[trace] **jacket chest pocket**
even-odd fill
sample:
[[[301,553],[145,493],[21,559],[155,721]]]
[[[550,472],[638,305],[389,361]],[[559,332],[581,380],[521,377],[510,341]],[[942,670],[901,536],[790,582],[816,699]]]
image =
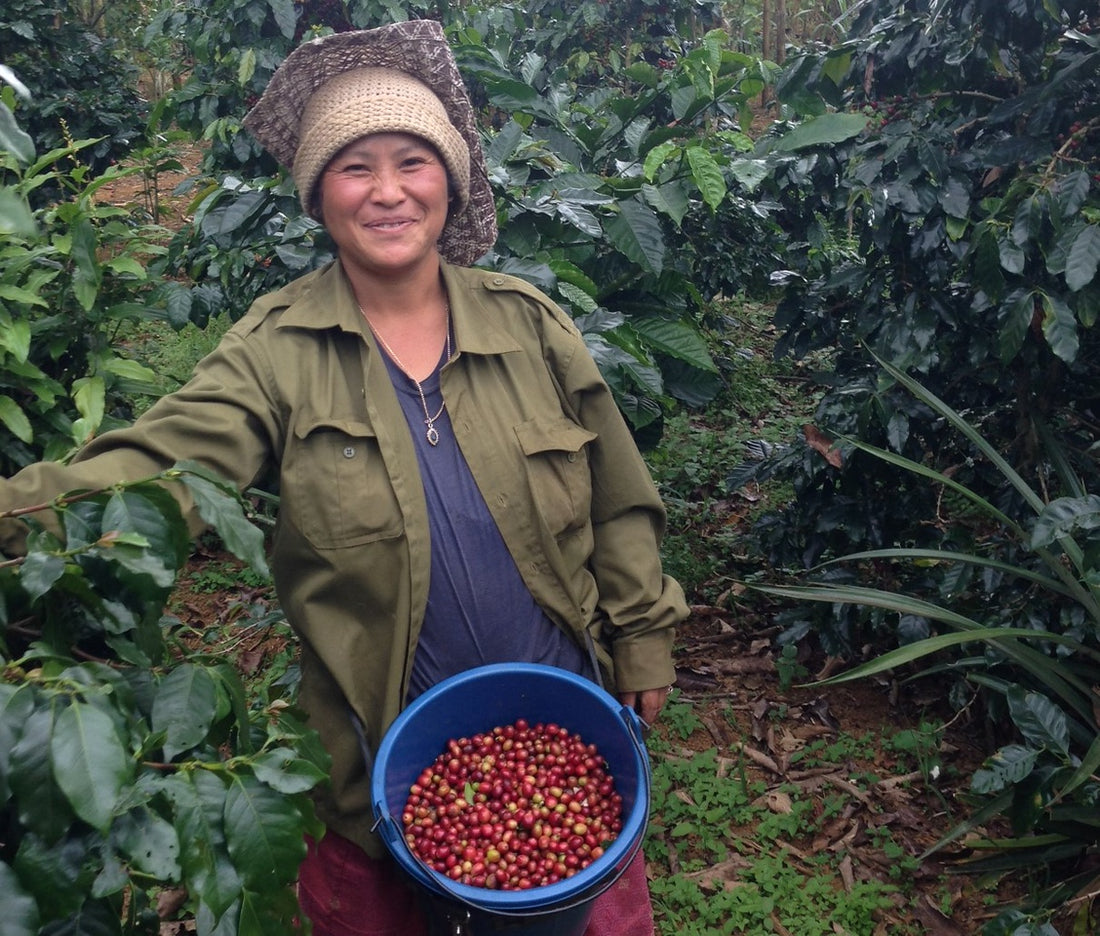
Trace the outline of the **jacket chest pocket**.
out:
[[[515,427],[515,432],[525,459],[528,480],[533,499],[552,534],[559,535],[585,525],[590,519],[592,496],[591,476],[586,446],[598,436],[564,417],[555,419],[532,419]]]
[[[318,548],[335,548],[359,545],[399,535],[403,528],[401,511],[389,479],[374,430],[368,424],[352,420],[320,420],[305,423],[296,429],[284,457],[281,490],[281,510],[311,543]]]

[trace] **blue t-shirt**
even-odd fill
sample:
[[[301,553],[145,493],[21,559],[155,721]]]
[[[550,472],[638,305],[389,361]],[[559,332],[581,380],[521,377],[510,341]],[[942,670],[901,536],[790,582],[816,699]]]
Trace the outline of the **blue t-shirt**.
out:
[[[413,662],[408,702],[444,678],[488,663],[531,662],[552,665],[593,678],[586,652],[546,617],[527,588],[477,486],[455,438],[446,408],[434,422],[439,441],[433,446],[428,442],[424,406],[414,383],[380,347],[410,429],[417,454],[427,503],[431,548],[430,582],[426,612]],[[433,415],[441,408],[440,373],[445,353],[434,371],[421,385],[428,410]]]

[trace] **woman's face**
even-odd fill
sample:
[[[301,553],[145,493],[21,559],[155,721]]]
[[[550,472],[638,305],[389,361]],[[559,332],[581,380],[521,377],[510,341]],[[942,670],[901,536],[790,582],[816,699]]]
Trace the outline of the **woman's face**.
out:
[[[341,261],[347,266],[372,276],[391,276],[412,272],[425,263],[438,264],[437,243],[447,219],[449,204],[449,183],[445,165],[434,147],[419,137],[403,133],[378,133],[360,138],[344,147],[329,163],[320,179],[321,219],[340,250]]]

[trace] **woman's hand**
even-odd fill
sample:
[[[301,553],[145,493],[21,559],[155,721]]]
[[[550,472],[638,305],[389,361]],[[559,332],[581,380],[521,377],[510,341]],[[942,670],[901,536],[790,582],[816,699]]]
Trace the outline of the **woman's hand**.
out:
[[[635,692],[626,692],[620,693],[619,698],[623,704],[634,709],[645,724],[650,726],[654,724],[672,689],[671,685]]]

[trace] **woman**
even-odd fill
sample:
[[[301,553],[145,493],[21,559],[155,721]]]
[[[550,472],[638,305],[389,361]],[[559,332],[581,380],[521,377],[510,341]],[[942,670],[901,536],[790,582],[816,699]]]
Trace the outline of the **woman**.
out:
[[[39,464],[0,484],[0,509],[41,500],[42,495],[153,473],[191,458],[245,486],[275,468],[282,498],[271,558],[280,603],[301,640],[301,704],[332,756],[332,783],[318,794],[318,811],[329,832],[310,848],[300,876],[300,901],[317,934],[416,934],[427,924],[370,828],[369,759],[386,728],[409,700],[447,676],[486,662],[539,661],[604,680],[649,723],[656,718],[675,675],[671,661],[673,630],[688,613],[678,584],[661,574],[657,546],[665,515],[649,475],[611,396],[571,320],[536,289],[516,279],[469,267],[496,239],[495,209],[472,110],[440,25],[425,20],[329,37],[302,45],[282,65],[244,124],[293,174],[305,211],[323,223],[339,249],[337,262],[257,301],[182,389],[164,398],[131,427],[96,439],[72,465]],[[653,927],[640,859],[598,902],[588,932],[594,936],[645,936]]]

